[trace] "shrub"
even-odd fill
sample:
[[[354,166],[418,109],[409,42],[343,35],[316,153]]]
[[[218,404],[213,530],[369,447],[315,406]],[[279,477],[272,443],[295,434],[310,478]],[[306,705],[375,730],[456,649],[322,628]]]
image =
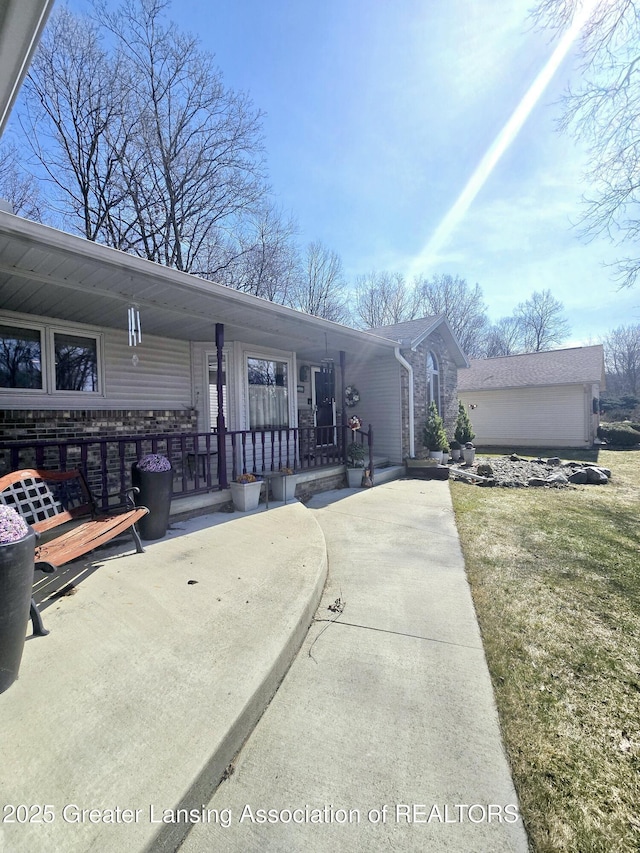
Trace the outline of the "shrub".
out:
[[[631,447],[640,444],[640,433],[634,429],[629,424],[621,423],[605,423],[598,426],[598,437],[612,446],[621,447]]]
[[[444,427],[444,423],[437,410],[436,403],[432,401],[429,407],[427,420],[423,432],[423,445],[433,451],[448,451],[449,447],[448,441]]]
[[[465,407],[462,401],[459,401],[458,408],[458,412],[454,436],[456,441],[463,445],[474,440],[475,435],[469,416]]]
[[[347,455],[351,467],[363,467],[366,454],[365,446],[361,443],[357,442],[352,442],[347,447]]]

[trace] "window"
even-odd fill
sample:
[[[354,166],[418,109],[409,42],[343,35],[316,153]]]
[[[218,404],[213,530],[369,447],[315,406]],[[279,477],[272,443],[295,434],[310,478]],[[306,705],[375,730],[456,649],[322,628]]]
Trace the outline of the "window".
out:
[[[41,333],[38,329],[25,328],[2,324],[0,328],[0,387],[14,389],[43,389],[42,360],[42,348]]]
[[[94,337],[84,337],[63,333],[54,332],[55,373],[55,390],[63,391],[98,392],[98,383],[97,342]]]
[[[248,357],[247,362],[248,392],[249,408],[249,428],[253,430],[285,428],[289,425],[288,378],[288,362],[282,361]]]
[[[0,322],[0,391],[28,390],[49,395],[58,393],[71,394],[101,394],[101,339],[99,334],[89,334],[69,329],[46,326],[29,326],[9,321]]]
[[[435,402],[438,410],[440,413],[440,388],[438,363],[434,352],[428,352],[426,362],[427,400],[428,404]]]

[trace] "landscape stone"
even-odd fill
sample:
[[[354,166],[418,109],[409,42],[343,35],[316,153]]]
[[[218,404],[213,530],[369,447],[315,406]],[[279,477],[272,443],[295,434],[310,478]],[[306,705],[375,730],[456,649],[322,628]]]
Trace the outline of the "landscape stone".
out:
[[[588,467],[584,469],[587,474],[587,484],[605,484],[608,482],[608,478],[605,473],[601,470],[597,468],[593,467]]]
[[[538,487],[547,485],[547,481],[545,478],[537,477],[532,477],[527,480],[527,485],[534,487]]]
[[[588,480],[588,476],[585,469],[580,469],[575,471],[570,475],[568,479],[570,483],[575,484],[587,484]]]
[[[554,466],[560,466],[562,460],[558,457],[552,457],[547,460],[547,464]]]
[[[567,477],[563,474],[559,472],[552,474],[546,478],[546,482],[550,485],[566,485],[569,481]]]
[[[477,471],[478,475],[485,477],[492,477],[494,472],[491,464],[485,462],[483,463],[479,463],[477,467]]]

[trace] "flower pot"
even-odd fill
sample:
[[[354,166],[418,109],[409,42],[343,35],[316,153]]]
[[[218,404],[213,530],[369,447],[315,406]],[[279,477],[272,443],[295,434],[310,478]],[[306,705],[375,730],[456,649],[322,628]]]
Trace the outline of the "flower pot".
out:
[[[0,694],[8,689],[17,678],[25,642],[27,624],[29,619],[30,606],[34,576],[35,533],[31,530],[26,536],[14,542],[0,545]]]
[[[452,448],[450,451],[450,454],[453,461],[458,461],[460,460],[462,451],[459,449]]]
[[[364,468],[360,467],[361,468],[347,468],[347,476],[348,484],[349,488],[360,488],[362,484],[362,481],[364,473]]]
[[[463,456],[465,464],[469,465],[473,464],[475,457],[475,448],[464,448],[462,452],[463,452]]]
[[[294,499],[297,485],[297,476],[294,474],[289,474],[276,477],[270,479],[272,493],[274,500],[287,502]]]
[[[439,463],[442,463],[444,454],[442,450],[434,450],[429,452],[429,458],[434,459]]]
[[[145,540],[155,540],[164,537],[168,526],[172,496],[173,480],[173,468],[166,471],[145,471],[139,469],[137,463],[133,463],[131,470],[132,484],[140,490],[138,494],[133,495],[136,506],[146,506],[150,513],[138,521],[138,527],[141,538]]]
[[[235,509],[240,512],[244,512],[257,509],[259,504],[262,482],[260,480],[250,483],[241,483],[233,482],[230,484],[231,494]]]

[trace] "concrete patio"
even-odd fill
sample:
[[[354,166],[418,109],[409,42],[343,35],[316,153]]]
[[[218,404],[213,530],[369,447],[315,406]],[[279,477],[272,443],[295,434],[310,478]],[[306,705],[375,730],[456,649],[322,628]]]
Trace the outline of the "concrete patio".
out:
[[[24,806],[0,826],[0,850],[127,853],[170,851],[310,851],[392,849],[407,851],[527,851],[527,844],[502,744],[482,645],[463,565],[447,483],[398,480],[366,491],[345,489],[316,496],[307,507],[295,502],[246,515],[216,513],[173,524],[167,539],[146,545],[146,554],[132,554],[128,542],[98,553],[97,570],[43,612],[50,636],[27,640],[19,680],[0,697],[1,781],[5,804]],[[359,823],[308,819],[297,822],[240,820],[246,809],[346,809],[358,813]],[[435,804],[441,819],[425,820]]]

